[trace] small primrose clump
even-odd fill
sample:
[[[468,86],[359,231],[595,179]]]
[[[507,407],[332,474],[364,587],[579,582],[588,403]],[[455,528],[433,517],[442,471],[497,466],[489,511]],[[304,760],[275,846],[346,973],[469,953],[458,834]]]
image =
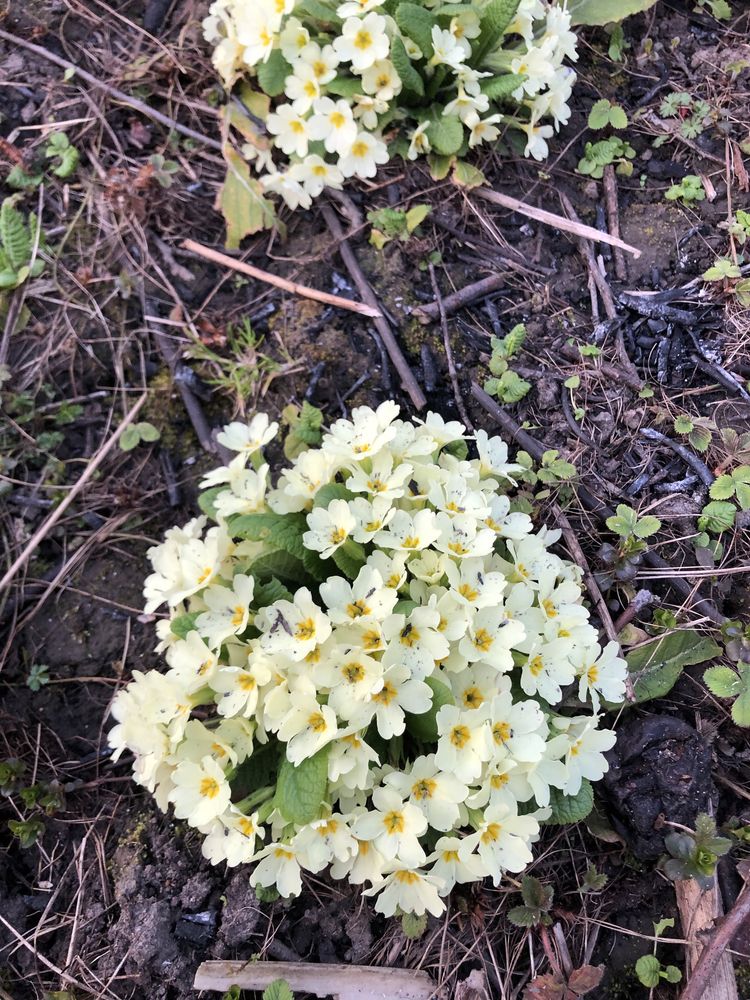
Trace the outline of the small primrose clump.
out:
[[[205,477],[201,505],[206,514],[172,530],[148,553],[154,570],[145,583],[146,611],[169,610],[156,627],[168,670],[139,673],[115,699],[109,741],[116,754],[133,751],[135,780],[204,836],[202,852],[212,863],[253,864],[252,885],[275,888],[285,897],[301,893],[301,872],[321,872],[363,887],[381,913],[440,914],[454,885],[521,872],[532,859],[531,847],[556,804],[570,803],[608,770],[604,753],[614,745],[614,732],[599,728],[601,703],[623,700],[626,668],[615,643],[601,647],[582,600],[580,569],[551,551],[561,532],[533,526],[506,494],[523,468],[510,460],[505,442],[431,413],[423,420],[401,420],[397,404],[385,401],[376,409],[361,406],[324,432],[320,446],[302,451],[273,483],[262,451],[279,429],[263,414],[229,425],[218,439],[237,456]],[[554,710],[565,699],[565,715]]]
[[[468,0],[464,2],[373,0],[214,0],[203,24],[206,40],[213,45],[213,62],[228,92],[237,84],[271,141],[247,135],[242,154],[253,163],[265,192],[279,195],[291,208],[306,207],[326,188],[340,189],[347,178],[370,178],[395,154],[412,161],[423,155],[461,158],[480,144],[495,142],[505,128],[518,135],[524,154],[542,161],[548,154],[547,139],[570,118],[569,100],[577,74],[564,63],[577,60],[577,40],[566,8],[543,0]]]

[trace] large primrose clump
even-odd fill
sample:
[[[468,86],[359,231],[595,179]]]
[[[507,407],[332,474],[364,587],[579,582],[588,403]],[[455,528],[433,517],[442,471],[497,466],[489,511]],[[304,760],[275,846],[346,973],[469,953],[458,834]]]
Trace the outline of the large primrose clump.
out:
[[[395,154],[410,160],[429,154],[434,173],[440,173],[440,158],[464,157],[472,148],[496,141],[504,129],[526,155],[541,160],[548,155],[547,139],[570,118],[569,100],[576,75],[564,62],[577,60],[576,41],[565,5],[533,0],[468,0],[464,2],[377,0],[214,0],[204,24],[205,37],[213,46],[213,61],[228,90],[238,82],[246,104],[261,120],[272,141],[249,141],[242,151],[254,164],[266,192],[280,194],[290,207],[306,206],[327,187],[340,188],[348,177],[369,178]]]
[[[201,505],[209,514],[169,530],[163,542],[148,552],[155,572],[145,581],[146,612],[169,608],[157,629],[168,670],[141,673],[115,698],[110,742],[116,753],[133,751],[135,780],[204,836],[203,854],[214,863],[254,863],[251,882],[290,896],[301,891],[301,872],[322,872],[365,888],[382,914],[441,912],[452,886],[525,869],[545,818],[584,795],[603,774],[615,734],[599,727],[601,702],[623,699],[625,667],[614,642],[602,648],[583,604],[578,567],[549,550],[561,532],[533,526],[505,494],[521,471],[502,440],[431,414],[424,420],[398,420],[398,405],[387,401],[374,410],[363,406],[332,424],[319,447],[303,451],[273,484],[262,451],[279,429],[264,415],[228,426],[219,438],[237,457],[204,477]]]

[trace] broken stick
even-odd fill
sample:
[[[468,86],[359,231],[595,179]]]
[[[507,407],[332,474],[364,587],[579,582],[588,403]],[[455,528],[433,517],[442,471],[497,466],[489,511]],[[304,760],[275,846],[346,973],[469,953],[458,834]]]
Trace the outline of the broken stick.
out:
[[[297,295],[376,319],[383,317],[378,308],[309,287],[283,278],[217,251],[187,238],[180,246],[185,249],[212,262],[247,275],[265,283]]]
[[[196,973],[194,984],[195,990],[210,990],[224,992],[235,986],[250,990],[263,990],[278,979],[285,980],[293,992],[308,993],[320,998],[331,996],[336,1000],[427,1000],[435,996],[437,986],[426,973],[414,970],[379,967],[277,962],[206,961],[202,963]]]

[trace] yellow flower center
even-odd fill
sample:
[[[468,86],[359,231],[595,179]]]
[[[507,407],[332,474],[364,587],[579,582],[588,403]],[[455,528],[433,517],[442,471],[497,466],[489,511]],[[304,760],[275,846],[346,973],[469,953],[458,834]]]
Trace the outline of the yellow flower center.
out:
[[[468,583],[464,583],[459,586],[458,591],[467,601],[472,602],[479,596],[479,592]]]
[[[256,686],[255,678],[250,673],[244,673],[240,675],[238,682],[240,688],[244,691],[248,692],[254,690]]]
[[[493,644],[493,639],[489,632],[485,628],[481,628],[476,631],[473,641],[473,643],[478,650],[482,652],[488,652]]]
[[[293,852],[284,849],[278,846],[274,851],[274,856],[278,859],[283,858],[287,860],[290,860],[294,858]]]
[[[385,491],[387,487],[379,478],[375,477],[367,481],[367,487],[370,492],[377,493]]]
[[[346,680],[350,683],[355,684],[362,680],[365,676],[365,670],[362,664],[358,663],[349,663],[344,666],[342,672]]]
[[[405,822],[402,813],[394,810],[384,815],[383,820],[383,824],[388,834],[401,833],[405,830]]]
[[[459,862],[459,856],[458,851],[454,850],[444,850],[442,853],[442,857],[443,861],[448,863],[453,862]]]
[[[338,526],[331,531],[330,538],[331,543],[335,545],[339,545],[344,542],[347,536],[346,530]]]
[[[415,799],[420,800],[432,798],[437,787],[437,782],[433,779],[424,778],[416,782],[412,787],[412,794]]]
[[[457,555],[465,555],[469,550],[463,543],[456,541],[448,544],[448,549],[452,552]]]
[[[212,751],[217,757],[221,758],[225,756],[227,752],[225,748],[220,743],[214,742],[211,746]]]
[[[215,778],[207,777],[201,780],[199,788],[199,794],[203,797],[210,799],[214,798],[219,794],[220,788],[218,781]]]
[[[539,676],[543,669],[544,665],[541,656],[537,655],[529,661],[528,666],[530,673],[535,677]]]
[[[364,600],[356,600],[349,604],[346,610],[350,618],[356,618],[362,616],[367,616],[371,614],[371,608],[366,604]]]
[[[570,751],[570,755],[575,757],[579,754],[582,743],[582,741],[578,740],[571,746]]]
[[[413,536],[409,535],[404,539],[403,544],[404,549],[415,549],[419,546],[420,540],[418,536]]]
[[[557,609],[552,600],[548,598],[541,602],[542,607],[549,618],[557,617],[558,613]]]
[[[387,706],[393,701],[396,695],[396,690],[390,682],[385,682],[381,691],[373,695],[373,700],[379,703]]]
[[[506,722],[499,722],[494,725],[492,730],[493,738],[497,744],[501,744],[508,740],[512,735],[512,730],[510,725]]]
[[[304,132],[304,126],[302,122],[298,119],[294,119],[289,122],[289,127],[291,131],[299,135]]]
[[[314,637],[316,631],[314,622],[312,618],[308,618],[299,622],[295,634],[295,638],[304,641],[309,640]]]
[[[469,729],[464,725],[458,725],[453,727],[450,733],[450,741],[454,747],[460,750],[466,746],[470,740],[471,736]]]
[[[594,685],[598,681],[599,677],[599,671],[597,665],[593,665],[588,668],[586,674],[587,680],[590,685]]]
[[[254,823],[249,818],[242,818],[237,824],[239,829],[244,835],[249,837],[254,835],[256,831]]]
[[[317,78],[321,77],[326,73],[327,69],[325,62],[319,60],[314,62],[312,68],[314,73]]]
[[[213,573],[213,567],[207,567],[202,570],[197,579],[198,579],[198,583],[203,583],[211,577]]]
[[[506,773],[502,774],[498,774],[491,776],[490,783],[493,790],[498,790],[504,787],[509,782],[509,775]]]
[[[316,733],[324,732],[327,727],[326,721],[321,712],[313,712],[308,719],[308,727]]]
[[[413,885],[419,881],[419,876],[412,871],[404,870],[399,870],[394,875],[394,880],[406,885]]]
[[[400,634],[401,643],[411,649],[420,639],[420,633],[413,625],[407,624]]]
[[[322,177],[327,176],[327,167],[323,164],[317,164],[312,167],[312,172],[315,176]]]
[[[232,626],[236,628],[242,625],[244,618],[246,609],[238,604],[233,610],[233,615],[231,621]]]
[[[463,703],[466,708],[471,709],[479,707],[483,704],[484,698],[480,690],[476,686],[472,686],[464,690],[462,697]]]
[[[345,125],[347,120],[345,115],[339,111],[334,111],[329,117],[329,122],[335,129],[339,129]]]
[[[353,42],[354,46],[362,51],[365,51],[371,47],[373,43],[372,35],[365,29],[360,29],[355,36]]]
[[[488,844],[496,842],[499,838],[502,828],[499,823],[490,823],[480,837],[483,844]]]

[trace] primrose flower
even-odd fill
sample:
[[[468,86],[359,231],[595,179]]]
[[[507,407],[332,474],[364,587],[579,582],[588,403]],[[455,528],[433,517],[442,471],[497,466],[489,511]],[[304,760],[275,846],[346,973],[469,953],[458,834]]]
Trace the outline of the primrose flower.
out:
[[[307,548],[320,552],[322,558],[328,558],[341,546],[346,542],[355,527],[356,522],[345,500],[332,500],[326,508],[320,507],[315,508],[307,517],[307,523],[310,530],[304,533],[303,541]]]
[[[483,764],[490,759],[492,753],[486,713],[483,709],[464,711],[453,705],[443,705],[439,710],[436,717],[436,723],[439,735],[435,763],[443,771],[452,773],[461,781],[468,785],[478,778],[482,771]]]
[[[176,818],[185,819],[193,826],[202,826],[221,816],[229,806],[231,790],[223,771],[217,762],[211,756],[205,756],[200,763],[184,761],[177,766],[172,776],[173,788],[168,799],[174,804]]]
[[[353,71],[360,73],[372,66],[375,62],[386,58],[389,51],[389,42],[385,31],[387,19],[372,11],[362,17],[351,17],[344,21],[341,35],[334,39],[333,46],[341,61],[351,63]]]
[[[401,80],[392,62],[387,59],[382,59],[375,62],[362,73],[362,88],[366,94],[374,94],[382,101],[390,101],[401,91],[402,85]]]
[[[249,423],[233,422],[226,426],[217,436],[217,442],[232,451],[247,454],[252,454],[268,444],[276,436],[279,426],[277,422],[271,422],[266,414],[260,413],[253,416]]]
[[[396,859],[405,865],[421,865],[427,858],[418,838],[426,831],[428,823],[422,811],[415,805],[409,802],[404,802],[401,795],[394,789],[380,786],[373,791],[372,800],[375,809],[355,819],[353,826],[353,832],[358,839],[371,840],[384,857]]]
[[[336,12],[339,18],[359,17],[381,6],[386,0],[346,0],[337,8]]]
[[[203,592],[203,598],[208,610],[198,615],[195,623],[198,633],[206,639],[210,647],[217,648],[232,635],[243,632],[248,624],[250,607],[254,592],[254,578],[245,574],[237,574],[232,581],[231,587],[219,586],[210,586]]]
[[[299,895],[302,888],[300,863],[295,850],[288,844],[278,842],[270,844],[259,852],[253,860],[258,862],[249,880],[252,886],[260,885],[266,887],[275,886],[282,896],[291,897]]]
[[[609,642],[603,649],[595,643],[584,649],[575,649],[571,654],[570,658],[579,681],[578,698],[584,702],[590,696],[595,713],[599,710],[601,699],[616,703],[623,701],[625,696],[625,663],[619,655],[619,648],[616,642]]]
[[[409,137],[410,141],[407,156],[408,160],[415,160],[420,156],[431,152],[431,144],[427,132],[430,124],[428,120],[419,124],[411,133]]]
[[[279,652],[284,653],[294,660],[301,660],[318,645],[326,640],[331,632],[331,624],[327,617],[316,605],[309,590],[301,587],[294,596],[294,602],[283,600],[275,602],[271,607],[262,609],[256,619],[256,625],[262,632],[260,643],[262,649],[269,654]]]
[[[390,614],[398,598],[397,590],[384,586],[382,575],[374,566],[366,565],[359,572],[355,581],[351,584],[340,577],[332,577],[320,585],[320,594],[328,608],[328,616],[334,624],[345,624],[355,620],[364,620],[375,618],[382,621]]]
[[[307,154],[310,139],[309,124],[299,111],[291,104],[284,104],[277,107],[276,111],[270,114],[266,120],[266,126],[269,132],[275,136],[275,143],[285,154],[303,157]]]
[[[398,868],[386,877],[383,888],[380,892],[375,903],[375,909],[386,916],[392,916],[398,911],[405,913],[413,913],[420,916],[427,912],[439,917],[445,910],[445,905],[440,898],[439,893],[444,884],[440,878],[432,874],[426,874],[420,870],[409,868]],[[378,888],[365,890],[365,895],[375,894]]]
[[[452,774],[440,770],[436,765],[434,755],[417,758],[408,773],[393,771],[384,778],[385,785],[393,787],[405,798],[420,808],[425,815],[430,826],[437,830],[446,831],[453,829],[459,819],[460,812],[459,805],[465,801],[467,796],[467,786]]]
[[[444,65],[455,68],[464,62],[467,56],[466,48],[459,39],[449,30],[441,29],[438,25],[434,25],[431,34],[432,40],[433,54],[430,60],[430,65],[435,66]]]
[[[218,864],[225,860],[229,868],[250,862],[256,852],[256,839],[264,837],[264,830],[259,825],[257,812],[248,817],[231,806],[228,811],[212,821],[203,831],[206,835],[201,848],[202,855],[213,864]]]
[[[490,873],[480,857],[473,853],[473,844],[465,838],[443,836],[436,841],[434,853],[426,860],[431,863],[430,874],[444,883],[438,891],[439,896],[444,897],[448,895],[456,884],[465,884],[479,881]]]
[[[285,60],[293,65],[300,56],[310,41],[310,34],[299,19],[294,17],[289,17],[286,21],[278,39],[280,50]]]
[[[466,839],[476,850],[479,857],[493,877],[494,884],[498,885],[503,871],[520,872],[531,862],[533,856],[528,845],[530,841],[538,836],[539,826],[538,820],[529,815],[520,816],[514,811],[503,805],[492,805],[485,810],[482,824],[475,834],[469,835]]]

